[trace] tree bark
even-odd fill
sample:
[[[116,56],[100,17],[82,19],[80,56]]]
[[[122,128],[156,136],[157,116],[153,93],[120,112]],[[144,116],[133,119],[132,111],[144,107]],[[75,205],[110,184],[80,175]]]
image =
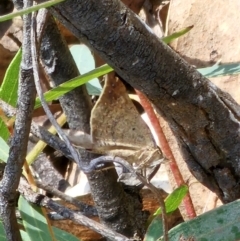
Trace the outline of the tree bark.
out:
[[[9,155],[2,179],[0,183],[0,214],[6,235],[6,239],[10,241],[20,241],[22,240],[19,229],[17,219],[15,213],[17,190],[22,172],[22,168],[25,160],[32,116],[36,95],[36,91],[33,76],[32,67],[30,30],[31,20],[31,15],[30,14],[23,16],[23,31],[25,35],[23,42],[23,49],[22,60],[20,69],[19,84],[16,119],[15,123],[14,132],[9,151]],[[30,7],[30,2],[25,0],[25,7]]]
[[[125,193],[121,185],[118,181],[118,176],[114,167],[112,168],[98,172],[94,172],[87,175],[94,201],[100,218],[103,223],[114,230],[131,238],[135,234],[143,235],[146,218],[142,218],[146,214],[142,209],[142,204],[139,200],[139,196],[135,195],[134,197]],[[79,75],[78,71],[67,45],[63,39],[52,16],[47,13],[47,19],[43,34],[40,50],[42,62],[46,71],[56,86]],[[64,95],[60,100],[61,105],[68,119],[69,126],[73,129],[80,129],[87,133],[90,133],[90,117],[92,105],[89,95],[87,93],[85,86],[82,86]],[[81,156],[83,163],[87,165],[90,160],[97,157],[95,154],[85,151],[81,151]],[[38,16],[39,20],[43,16],[43,11],[40,11]],[[141,217],[137,220],[136,216]]]
[[[52,11],[59,20],[80,39],[86,43],[100,55],[105,61],[111,65],[120,76],[135,88],[143,92],[152,102],[161,115],[168,121],[177,138],[187,165],[195,177],[206,186],[217,194],[223,202],[230,202],[240,197],[240,126],[240,107],[228,94],[222,91],[199,73],[171,49],[157,38],[145,24],[130,10],[118,0],[104,0],[100,1],[90,0],[69,0],[52,7]]]

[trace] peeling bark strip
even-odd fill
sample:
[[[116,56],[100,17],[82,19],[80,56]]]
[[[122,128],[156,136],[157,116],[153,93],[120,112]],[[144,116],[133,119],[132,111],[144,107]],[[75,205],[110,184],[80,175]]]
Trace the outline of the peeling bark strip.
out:
[[[69,0],[52,8],[56,17],[78,37],[98,52],[100,56],[114,68],[119,75],[135,88],[143,92],[152,102],[169,123],[181,146],[182,152],[190,170],[197,179],[217,194],[223,202],[230,202],[240,197],[240,121],[240,108],[234,100],[227,94],[223,92],[202,76],[192,67],[183,60],[172,50],[158,39],[135,14],[128,9],[119,0],[103,0],[99,1],[91,0]]]

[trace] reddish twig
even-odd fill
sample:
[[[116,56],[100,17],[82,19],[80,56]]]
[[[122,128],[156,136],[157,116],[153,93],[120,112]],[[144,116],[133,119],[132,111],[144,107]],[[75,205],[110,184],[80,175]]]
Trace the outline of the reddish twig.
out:
[[[143,93],[135,89],[136,92],[140,100],[140,102],[146,113],[155,131],[162,151],[165,156],[169,161],[170,167],[172,171],[173,175],[178,186],[182,185],[186,185],[181,174],[171,149],[166,138],[158,119],[149,100],[147,98]],[[183,201],[186,211],[188,218],[192,219],[192,218],[196,217],[196,213],[190,196],[189,191]]]

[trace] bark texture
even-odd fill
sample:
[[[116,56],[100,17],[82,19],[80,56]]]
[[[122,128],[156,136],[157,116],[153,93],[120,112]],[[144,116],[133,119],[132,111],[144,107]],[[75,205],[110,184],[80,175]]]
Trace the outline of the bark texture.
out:
[[[22,18],[24,23],[23,28],[25,35],[23,43],[23,49],[22,60],[20,69],[19,86],[16,118],[13,137],[11,141],[8,160],[4,171],[3,178],[0,184],[0,214],[6,235],[6,240],[17,241],[22,241],[20,234],[17,219],[15,213],[17,190],[22,172],[22,167],[25,160],[32,116],[36,94],[35,86],[33,77],[32,68],[30,31],[31,17],[30,15],[26,15]],[[30,5],[27,0],[24,6],[29,7]]]
[[[120,76],[135,88],[143,92],[152,102],[160,113],[169,123],[178,140],[187,165],[197,179],[217,194],[223,202],[229,202],[240,198],[240,107],[229,95],[219,89],[208,80],[202,76],[171,49],[157,38],[151,31],[132,11],[128,9],[119,0],[104,0],[100,1],[90,0],[69,0],[52,8],[53,14],[69,29],[79,38],[96,51],[105,61],[111,65]]]
[[[142,218],[145,214],[142,210],[142,203],[137,195],[133,197],[125,193],[120,183],[117,182],[118,177],[115,168],[110,168],[110,169],[88,174],[88,178],[92,193],[100,219],[106,225],[116,231],[129,237],[131,237],[135,234],[143,235],[144,231],[144,225],[146,218]],[[79,75],[77,68],[70,53],[67,45],[61,35],[52,16],[48,14],[45,28],[44,29],[41,45],[41,58],[43,62],[45,70],[48,74],[56,86]],[[60,100],[61,104],[68,119],[68,123],[72,129],[77,129],[82,130],[87,133],[90,133],[90,117],[92,105],[90,98],[84,85],[64,95]],[[97,156],[86,151],[82,151],[81,154],[82,160],[87,166],[90,160]],[[141,216],[141,220],[135,218]],[[41,18],[42,11],[38,17]]]

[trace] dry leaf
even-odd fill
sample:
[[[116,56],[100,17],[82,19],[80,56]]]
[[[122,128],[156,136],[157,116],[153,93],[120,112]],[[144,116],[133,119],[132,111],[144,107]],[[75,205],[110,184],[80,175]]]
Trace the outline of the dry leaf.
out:
[[[92,110],[91,121],[91,136],[85,133],[78,131],[67,131],[67,133],[71,142],[78,147],[82,147],[96,153],[122,157],[130,163],[135,163],[142,167],[163,158],[162,154],[158,147],[155,144],[150,131],[142,119],[128,95],[122,82],[117,78],[107,77],[102,94]]]

